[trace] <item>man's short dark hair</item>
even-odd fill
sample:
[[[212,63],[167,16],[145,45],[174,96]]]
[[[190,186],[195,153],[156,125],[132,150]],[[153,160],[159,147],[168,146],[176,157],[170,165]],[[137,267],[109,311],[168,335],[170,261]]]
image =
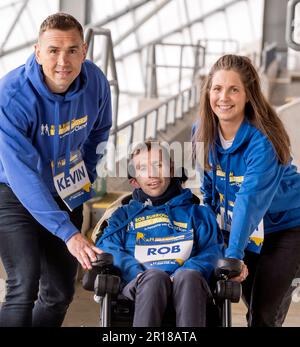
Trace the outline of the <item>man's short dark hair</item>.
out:
[[[39,37],[40,36],[46,31],[50,29],[55,29],[59,30],[66,31],[74,29],[78,30],[80,36],[84,41],[83,28],[82,26],[72,15],[60,12],[51,15],[46,18],[42,23],[40,27],[39,33]]]
[[[161,152],[163,160],[170,162],[171,158],[170,159],[170,154],[167,148],[163,146],[161,142],[153,140],[146,140],[148,141],[138,143],[138,144],[134,146],[130,153],[128,164],[128,178],[130,179],[134,177],[135,177],[135,168],[133,162],[133,158],[138,155],[145,150],[149,152],[153,149],[159,149]]]

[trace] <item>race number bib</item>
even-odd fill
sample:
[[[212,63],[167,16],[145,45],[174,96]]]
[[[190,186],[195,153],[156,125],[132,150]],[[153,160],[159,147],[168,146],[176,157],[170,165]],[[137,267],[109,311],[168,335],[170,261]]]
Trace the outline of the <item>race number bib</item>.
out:
[[[142,233],[138,233],[137,236],[135,248],[135,258],[147,268],[164,265],[166,270],[168,270],[168,264],[178,264],[175,266],[182,266],[185,261],[190,257],[192,251],[193,245],[193,231],[189,231],[191,232],[184,233],[178,236],[173,236],[159,237],[155,238],[151,237],[147,238]]]
[[[57,192],[61,198],[67,206],[71,211],[93,197],[95,194],[90,181],[85,164],[82,158],[81,152],[79,150],[71,153],[69,173],[69,177],[65,177],[65,159],[61,159],[57,161],[56,166],[56,174],[53,178],[55,187]],[[54,165],[52,161],[52,169]]]

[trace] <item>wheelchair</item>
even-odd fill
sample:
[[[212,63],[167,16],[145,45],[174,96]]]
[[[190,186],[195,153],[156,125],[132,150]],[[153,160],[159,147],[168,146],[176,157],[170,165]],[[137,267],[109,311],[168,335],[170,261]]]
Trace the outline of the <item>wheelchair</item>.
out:
[[[113,256],[107,252],[97,256],[97,261],[92,263],[92,269],[84,274],[82,283],[85,290],[94,291],[94,300],[100,305],[100,327],[131,327],[134,313],[134,303],[121,294],[120,295],[121,281],[120,272],[113,265]],[[241,263],[238,259],[225,258],[219,260],[214,276],[213,302],[208,304],[207,313],[207,326],[212,326],[231,327],[232,323],[231,316],[231,303],[235,303],[239,302],[241,295],[241,284],[230,279],[240,274],[241,270]],[[165,318],[163,322],[163,326],[175,326],[175,311],[170,306],[166,311]]]

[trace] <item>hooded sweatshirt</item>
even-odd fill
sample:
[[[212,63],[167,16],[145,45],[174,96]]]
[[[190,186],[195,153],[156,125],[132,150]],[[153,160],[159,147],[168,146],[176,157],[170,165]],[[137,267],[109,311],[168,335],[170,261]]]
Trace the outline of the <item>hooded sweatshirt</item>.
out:
[[[153,206],[148,200],[144,202],[133,199],[130,203],[119,208],[108,221],[108,225],[103,234],[96,244],[100,249],[113,255],[114,259],[114,265],[120,269],[123,280],[127,283],[136,277],[139,273],[152,268],[157,268],[167,272],[171,276],[184,269],[191,269],[199,271],[208,280],[214,269],[218,259],[223,258],[223,239],[212,211],[205,207],[193,203],[193,195],[189,189],[182,189],[179,194],[163,204]]]
[[[221,229],[230,230],[229,244],[224,255],[228,257],[243,259],[245,249],[259,253],[263,242],[263,237],[255,237],[255,231],[259,224],[263,220],[265,234],[295,227],[300,225],[300,175],[291,163],[284,165],[280,164],[271,142],[255,127],[244,121],[241,125],[230,148],[224,150],[218,137],[215,148],[215,155],[210,151],[209,160],[212,170],[204,173],[204,180],[201,189],[204,195],[204,203],[212,207],[215,212],[224,214],[224,224]]]
[[[52,93],[45,84],[41,68],[32,54],[25,64],[7,74],[0,80],[0,182],[9,185],[22,204],[38,222],[55,235],[66,241],[78,231],[70,221],[68,213],[60,210],[53,197],[58,195],[54,186],[51,162],[57,163],[61,159],[65,159],[65,177],[69,176],[69,164],[71,152],[79,150],[85,163],[89,177],[92,183],[96,177],[96,165],[102,155],[95,151],[98,145],[107,141],[111,124],[111,113],[110,88],[107,79],[97,66],[88,60],[82,64],[81,72],[64,95]]]

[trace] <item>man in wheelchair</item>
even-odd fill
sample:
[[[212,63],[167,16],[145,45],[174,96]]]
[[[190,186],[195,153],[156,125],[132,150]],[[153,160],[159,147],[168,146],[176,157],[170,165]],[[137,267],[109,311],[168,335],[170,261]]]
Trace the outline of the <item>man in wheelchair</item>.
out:
[[[214,215],[208,208],[199,205],[199,201],[195,203],[195,197],[189,189],[183,189],[180,178],[173,177],[173,165],[167,149],[157,142],[150,141],[136,146],[131,155],[129,166],[130,182],[135,189],[133,193],[133,198],[128,204],[121,207],[113,213],[103,234],[95,245],[104,251],[113,255],[114,265],[120,269],[122,279],[124,283],[122,294],[134,302],[135,306],[133,322],[133,327],[160,327],[169,302],[171,301],[176,313],[176,327],[199,327],[206,326],[206,307],[212,296],[208,285],[218,260],[223,257],[223,239]]]

